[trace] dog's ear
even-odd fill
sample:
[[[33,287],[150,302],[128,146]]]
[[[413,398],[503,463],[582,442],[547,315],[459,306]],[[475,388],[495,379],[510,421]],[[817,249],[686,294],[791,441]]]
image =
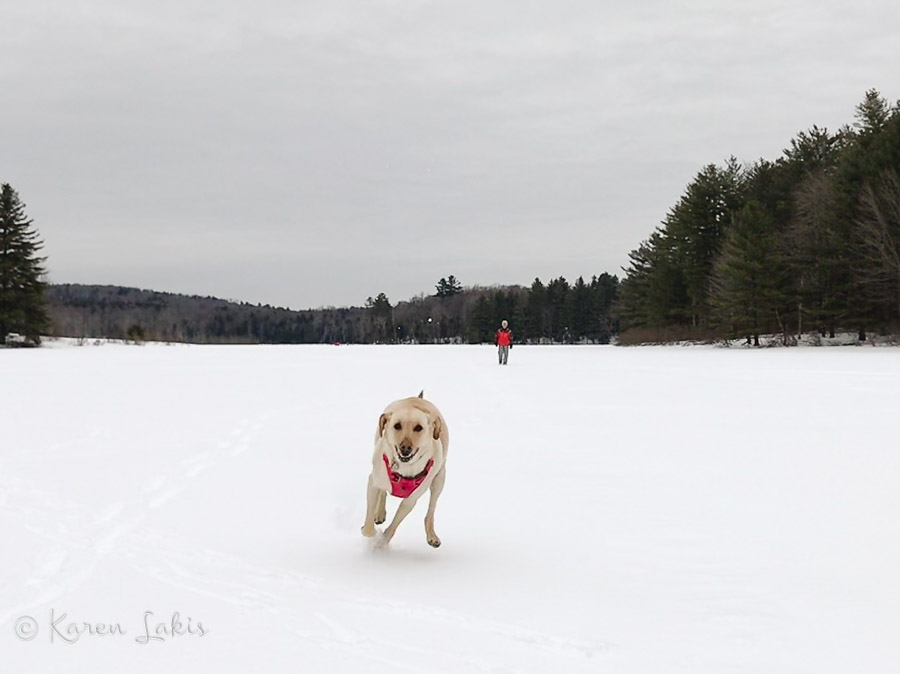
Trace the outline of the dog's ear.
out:
[[[383,436],[386,426],[390,418],[390,414],[384,413],[380,415],[378,426],[378,433],[379,437]]]
[[[440,417],[436,416],[433,420],[433,437],[435,440],[439,439],[442,431],[442,425]]]

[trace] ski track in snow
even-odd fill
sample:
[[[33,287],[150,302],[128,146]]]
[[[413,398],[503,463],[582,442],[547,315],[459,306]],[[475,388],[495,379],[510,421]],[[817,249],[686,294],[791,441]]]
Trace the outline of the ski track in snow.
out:
[[[308,607],[336,604],[370,614],[382,621],[391,622],[402,618],[420,625],[423,620],[435,624],[437,629],[461,630],[486,640],[501,639],[510,640],[523,647],[541,650],[555,657],[564,656],[578,660],[591,657],[602,645],[557,637],[434,607],[402,602],[373,602],[362,600],[351,592],[316,578],[283,570],[255,566],[213,550],[195,549],[180,541],[168,540],[157,532],[143,530],[130,538],[122,549],[127,556],[139,558],[151,550],[161,553],[165,560],[152,566],[135,562],[136,568],[159,581],[249,609],[267,612],[277,617],[285,629],[318,647],[348,651],[365,658],[371,657],[373,650],[395,653],[386,663],[408,660],[414,663],[419,656],[438,657],[443,663],[454,662],[469,665],[477,664],[453,652],[437,652],[405,641],[389,641],[370,637],[345,625],[337,618],[320,611],[310,611]],[[454,666],[441,665],[448,671],[460,671]],[[220,580],[223,569],[227,569],[227,581]]]
[[[4,504],[2,516],[26,523],[27,530],[56,544],[40,553],[29,565],[37,574],[25,581],[27,592],[17,591],[13,585],[0,589],[0,617],[0,623],[6,622],[29,606],[52,603],[56,599],[72,591],[91,576],[100,559],[116,550],[121,541],[139,527],[147,515],[146,509],[159,508],[187,488],[191,480],[210,468],[212,453],[203,451],[182,461],[178,472],[171,476],[157,475],[148,480],[141,490],[143,499],[133,504],[111,503],[96,513],[81,504],[59,500],[52,494],[30,485],[0,482],[0,500]],[[264,422],[272,413],[266,412],[253,422],[243,418],[229,435],[229,440],[217,443],[220,449],[241,448],[241,452],[250,446],[254,435],[264,426]],[[33,586],[40,587],[39,601],[33,599]],[[72,444],[98,436],[98,431],[77,440]],[[69,559],[65,549],[74,549],[78,553]],[[55,443],[53,449],[62,449],[65,443]],[[39,503],[40,509],[23,504]],[[219,452],[221,461],[229,454]],[[240,452],[230,451],[232,457]]]

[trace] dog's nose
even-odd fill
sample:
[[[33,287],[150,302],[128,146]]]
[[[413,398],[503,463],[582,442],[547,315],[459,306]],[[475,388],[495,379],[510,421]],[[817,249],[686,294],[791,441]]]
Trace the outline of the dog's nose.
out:
[[[413,449],[411,441],[405,440],[400,443],[398,450],[402,457],[409,456],[412,452]]]

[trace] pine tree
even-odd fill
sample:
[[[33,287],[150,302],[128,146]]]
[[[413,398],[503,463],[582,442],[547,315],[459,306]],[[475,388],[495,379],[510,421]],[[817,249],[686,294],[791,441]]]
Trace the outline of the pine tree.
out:
[[[573,339],[579,341],[588,336],[593,319],[593,312],[594,308],[591,301],[591,292],[590,288],[584,281],[583,277],[579,276],[572,288],[570,292],[572,296],[572,307],[573,309],[571,331]]]
[[[656,252],[655,241],[659,240],[660,234],[656,231],[649,239],[641,243],[639,247],[629,253],[630,265],[624,269],[625,275],[621,285],[621,304],[619,309],[620,319],[624,328],[638,328],[647,327],[650,319],[649,296],[649,289],[650,277],[653,272]]]
[[[755,201],[750,201],[736,216],[728,231],[720,254],[714,264],[711,284],[713,305],[720,323],[732,334],[754,337],[754,343],[758,346],[758,335],[776,326],[783,330],[782,311],[786,300],[781,290],[784,286],[781,278],[783,266],[779,260],[777,238],[772,217]]]
[[[826,129],[814,125],[811,129],[798,133],[797,137],[791,140],[791,147],[784,151],[785,158],[794,165],[801,167],[807,172],[832,168],[835,164],[850,132],[845,128],[833,134]]]
[[[392,342],[395,340],[393,320],[393,308],[386,294],[382,292],[378,294],[375,298],[368,297],[366,301],[366,312],[374,332],[374,341]]]
[[[562,276],[552,280],[546,285],[546,295],[550,319],[546,336],[557,342],[570,342],[572,320],[574,312],[570,294],[570,286],[566,279]]]
[[[859,229],[861,222],[865,221],[867,207],[863,198],[868,185],[877,185],[885,171],[896,170],[900,165],[900,107],[892,106],[874,90],[869,90],[856,110],[856,130],[841,157],[835,175],[839,196],[834,213],[840,227],[843,268],[847,270],[840,288],[840,301],[845,313],[844,323],[855,323],[860,332],[860,339],[864,339],[866,327],[882,326],[891,319],[878,293],[872,294],[873,286],[868,283],[867,273],[866,246],[860,246],[860,239],[866,237]]]
[[[795,214],[782,240],[784,256],[793,273],[794,291],[798,306],[797,332],[803,331],[804,316],[811,323],[810,327],[833,336],[837,325],[846,313],[845,289],[850,278],[850,270],[847,263],[846,229],[836,215],[839,197],[834,179],[823,169],[819,169],[805,178],[795,191]]]
[[[706,327],[709,315],[709,281],[713,262],[719,251],[727,225],[730,221],[734,212],[740,209],[743,199],[743,178],[741,169],[736,160],[732,157],[722,169],[712,164],[705,167],[688,187],[685,194],[668,215],[665,224],[665,232],[670,241],[674,265],[683,277],[689,305],[688,309],[690,321],[693,326]]]
[[[856,108],[856,119],[855,126],[862,134],[874,133],[881,130],[885,125],[891,115],[891,107],[885,98],[875,89],[870,89],[865,94],[864,99]]]
[[[539,278],[535,278],[529,290],[526,301],[524,334],[530,339],[537,341],[546,336],[545,331],[548,324],[547,309],[547,297],[546,288]]]
[[[46,258],[37,255],[44,245],[32,227],[33,222],[25,214],[25,208],[16,191],[8,184],[3,184],[0,190],[0,339],[12,332],[20,333],[37,343],[41,332],[49,323],[44,308],[43,295],[46,285],[42,278],[45,271],[43,264]]]
[[[518,306],[518,298],[515,293],[511,291],[507,292],[502,289],[498,289],[494,294],[492,302],[492,318],[490,334],[493,335],[500,325],[502,320],[506,320],[512,323],[517,312]]]
[[[492,313],[490,303],[486,294],[481,294],[475,302],[473,313],[473,319],[469,324],[469,341],[472,343],[480,343],[490,341],[491,330],[493,324]]]
[[[626,276],[621,285],[621,302],[620,313],[624,328],[654,328],[690,322],[689,304],[683,270],[674,261],[674,241],[659,230],[652,234],[650,238],[629,254],[632,263],[626,270]]]
[[[590,286],[592,310],[592,316],[587,335],[590,339],[599,341],[601,343],[608,343],[612,335],[618,332],[618,321],[613,315],[613,308],[618,299],[620,283],[618,277],[604,272],[598,277],[593,277]]]
[[[440,298],[445,298],[454,296],[460,294],[463,290],[462,285],[454,275],[450,275],[449,277],[440,279],[436,286],[436,296]]]
[[[833,330],[844,311],[840,289],[847,275],[843,235],[836,213],[837,190],[834,178],[837,163],[853,132],[845,126],[834,133],[814,125],[809,130],[799,132],[779,159],[773,162],[759,160],[746,173],[746,198],[758,201],[774,220],[779,236],[780,255],[790,271],[783,278],[786,285],[782,290],[791,303],[791,326],[798,334],[810,327],[820,330]]]

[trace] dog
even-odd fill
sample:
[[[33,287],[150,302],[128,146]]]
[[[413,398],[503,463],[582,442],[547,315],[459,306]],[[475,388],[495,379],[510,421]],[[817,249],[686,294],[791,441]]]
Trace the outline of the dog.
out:
[[[425,520],[426,541],[434,548],[442,544],[434,529],[434,515],[437,502],[445,484],[449,431],[445,420],[435,405],[424,399],[424,391],[417,396],[391,402],[380,416],[376,430],[374,452],[372,460],[372,471],[368,479],[366,516],[361,531],[364,536],[373,537],[376,533],[375,525],[386,521],[386,497],[388,493],[403,498],[391,523],[384,531],[380,544],[385,545],[391,540],[400,524],[412,510],[418,500],[426,491],[430,490],[430,498]]]

